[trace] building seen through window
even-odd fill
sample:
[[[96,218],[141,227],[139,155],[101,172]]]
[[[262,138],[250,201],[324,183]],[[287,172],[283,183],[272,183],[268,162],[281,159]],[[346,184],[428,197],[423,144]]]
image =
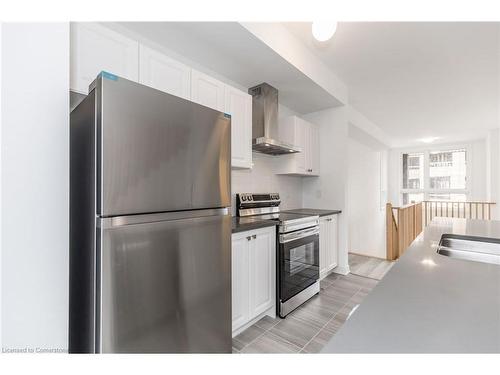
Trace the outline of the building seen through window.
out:
[[[467,153],[465,149],[458,149],[454,150],[443,150],[412,153],[403,153],[402,158],[402,204],[407,204],[424,200],[466,201],[467,197]]]

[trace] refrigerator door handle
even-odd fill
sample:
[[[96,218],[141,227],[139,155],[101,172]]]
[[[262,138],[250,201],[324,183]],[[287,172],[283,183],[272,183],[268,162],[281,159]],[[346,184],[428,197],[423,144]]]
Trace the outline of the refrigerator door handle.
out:
[[[222,216],[229,215],[229,210],[228,206],[223,208],[183,211],[169,212],[149,214],[120,216],[101,218],[97,218],[97,226],[103,229],[122,226],[165,221],[180,220],[192,218],[196,218],[214,216]]]

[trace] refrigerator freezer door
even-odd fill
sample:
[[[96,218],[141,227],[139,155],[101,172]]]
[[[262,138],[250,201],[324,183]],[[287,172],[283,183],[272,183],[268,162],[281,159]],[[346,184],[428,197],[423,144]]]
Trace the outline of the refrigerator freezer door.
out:
[[[230,116],[178,97],[117,77],[110,79],[105,75],[96,80],[98,110],[96,118],[100,145],[98,149],[98,173],[100,192],[98,199],[98,215],[110,216],[231,206],[230,193],[231,156],[230,149],[231,127]]]
[[[190,218],[169,217],[166,213],[163,221],[160,215],[151,215],[153,222],[142,222],[150,215],[143,215],[142,220],[132,217],[132,221],[122,220],[118,218],[101,219],[102,246],[101,251],[101,276],[100,295],[101,303],[98,350],[104,353],[184,353],[231,352],[231,217],[227,215],[218,215]]]

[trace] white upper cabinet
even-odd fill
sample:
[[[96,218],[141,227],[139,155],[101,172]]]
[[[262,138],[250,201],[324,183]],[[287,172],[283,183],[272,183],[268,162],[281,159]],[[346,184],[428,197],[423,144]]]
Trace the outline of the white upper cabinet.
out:
[[[212,77],[198,71],[192,69],[191,76],[191,100],[197,103],[217,110],[223,112],[225,102],[224,98],[225,84],[222,82]]]
[[[138,81],[139,43],[103,26],[93,23],[71,23],[71,48],[70,71],[70,89],[84,94],[88,94],[88,87],[102,70],[134,81]]]
[[[97,23],[71,23],[71,76],[70,89],[87,95],[89,86],[102,70],[119,76],[183,98],[231,115],[232,168],[252,168],[252,97],[245,92],[230,86],[208,75],[198,71],[155,50]]]
[[[191,86],[190,82],[191,74],[191,68],[165,55],[146,46],[140,45],[139,76],[139,82],[143,84],[154,88],[189,100]]]
[[[251,168],[252,164],[252,96],[242,91],[226,85],[225,88],[225,105],[224,112],[231,114],[231,136],[232,168]]]
[[[308,155],[307,165],[306,169],[308,170],[309,174],[315,176],[319,176],[320,170],[320,159],[319,155],[320,151],[319,140],[319,128],[317,125],[310,123],[308,129],[308,151],[307,156]]]
[[[277,174],[284,174],[304,176],[319,176],[319,128],[315,125],[304,120],[296,116],[291,116],[286,118],[280,119],[279,126],[279,132],[281,140],[299,147],[302,152],[288,155],[280,156],[277,170]]]

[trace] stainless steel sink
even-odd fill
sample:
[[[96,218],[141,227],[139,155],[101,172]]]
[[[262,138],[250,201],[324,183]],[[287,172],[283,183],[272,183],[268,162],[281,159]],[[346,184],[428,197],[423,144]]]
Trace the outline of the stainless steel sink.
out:
[[[495,239],[482,237],[466,236],[447,234],[443,234],[439,243],[437,252],[441,255],[464,260],[480,262],[500,265],[500,239]]]

